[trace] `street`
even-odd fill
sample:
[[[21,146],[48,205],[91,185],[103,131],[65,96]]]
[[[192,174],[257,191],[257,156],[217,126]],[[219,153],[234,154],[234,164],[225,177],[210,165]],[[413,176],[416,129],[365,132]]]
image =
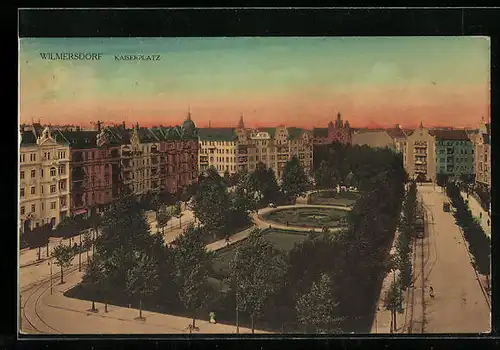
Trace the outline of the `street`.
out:
[[[448,200],[446,195],[432,186],[424,185],[418,187],[419,196],[422,200],[427,218],[427,232],[420,248],[417,247],[414,272],[417,277],[414,283],[414,293],[416,297],[413,306],[413,333],[418,333],[418,328],[424,333],[476,333],[491,332],[491,319],[490,306],[469,258],[467,244],[464,239],[452,213],[443,211],[442,206],[443,202]],[[434,297],[430,297],[429,289],[432,285],[434,292]]]

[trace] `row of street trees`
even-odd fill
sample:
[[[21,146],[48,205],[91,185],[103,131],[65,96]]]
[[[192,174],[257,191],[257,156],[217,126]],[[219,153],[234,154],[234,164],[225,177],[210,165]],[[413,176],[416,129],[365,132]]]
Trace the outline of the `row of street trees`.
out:
[[[403,214],[399,223],[399,235],[396,242],[396,253],[393,262],[394,263],[393,270],[394,275],[399,270],[399,276],[393,279],[385,297],[385,306],[387,310],[391,311],[391,333],[396,329],[397,321],[396,314],[403,312],[403,294],[406,289],[411,286],[412,280],[412,263],[411,256],[412,248],[411,246],[412,240],[416,238],[415,226],[417,210],[417,188],[416,183],[412,181],[407,192],[403,207]]]
[[[469,249],[474,259],[475,268],[476,268],[480,274],[488,275],[490,271],[490,265],[491,243],[490,238],[485,233],[480,223],[476,220],[475,220],[471,210],[461,195],[459,187],[453,183],[447,183],[446,192],[456,210],[454,215],[457,223],[461,228],[468,243]]]

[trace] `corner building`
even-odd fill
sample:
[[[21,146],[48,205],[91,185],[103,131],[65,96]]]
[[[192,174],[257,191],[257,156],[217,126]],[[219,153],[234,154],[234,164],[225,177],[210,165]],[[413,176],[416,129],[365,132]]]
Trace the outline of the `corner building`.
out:
[[[70,149],[68,140],[58,131],[47,127],[43,129],[39,123],[28,127],[21,126],[21,133],[19,175],[19,222],[20,232],[25,232],[48,223],[53,228],[59,224],[66,216],[70,215],[70,169],[69,165],[70,157]]]

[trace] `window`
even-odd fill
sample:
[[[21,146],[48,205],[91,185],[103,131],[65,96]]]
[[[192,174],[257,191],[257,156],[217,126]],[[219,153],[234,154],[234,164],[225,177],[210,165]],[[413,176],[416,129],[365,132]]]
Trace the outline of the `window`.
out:
[[[39,193],[43,194],[43,186],[42,184],[40,188],[41,192]]]
[[[36,176],[36,170],[31,170],[31,178],[35,178]]]
[[[35,191],[35,186],[32,186],[31,189],[31,193],[33,196],[36,192]]]
[[[41,169],[40,172],[40,177],[43,178],[43,169]]]
[[[24,193],[25,195],[24,191],[25,192],[23,187],[22,189],[21,187],[20,192],[20,197],[24,197]]]
[[[36,205],[34,204],[32,205],[31,206],[31,212],[35,212],[36,210]]]
[[[41,211],[45,210],[44,209],[44,204],[42,201],[41,206]]]
[[[24,179],[24,171],[21,171],[20,174],[20,179]]]
[[[51,210],[57,209],[56,208],[56,202],[54,201],[50,203]]]
[[[65,166],[59,166],[59,167],[58,171],[59,175],[64,175],[65,173]]]
[[[50,170],[50,176],[52,177],[56,176],[56,168],[54,167],[53,166]]]
[[[56,185],[50,185],[50,193],[55,193],[56,191]]]
[[[20,163],[24,163],[25,161],[25,156],[26,155],[22,154],[20,156]]]
[[[20,208],[20,214],[23,215],[25,214],[25,208],[26,207],[22,206]]]

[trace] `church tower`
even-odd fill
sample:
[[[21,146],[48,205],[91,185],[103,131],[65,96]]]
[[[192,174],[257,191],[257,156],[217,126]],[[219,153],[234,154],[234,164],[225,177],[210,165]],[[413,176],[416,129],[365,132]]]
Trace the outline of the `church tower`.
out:
[[[245,127],[242,113],[241,115],[237,126],[238,129],[244,129]]]

